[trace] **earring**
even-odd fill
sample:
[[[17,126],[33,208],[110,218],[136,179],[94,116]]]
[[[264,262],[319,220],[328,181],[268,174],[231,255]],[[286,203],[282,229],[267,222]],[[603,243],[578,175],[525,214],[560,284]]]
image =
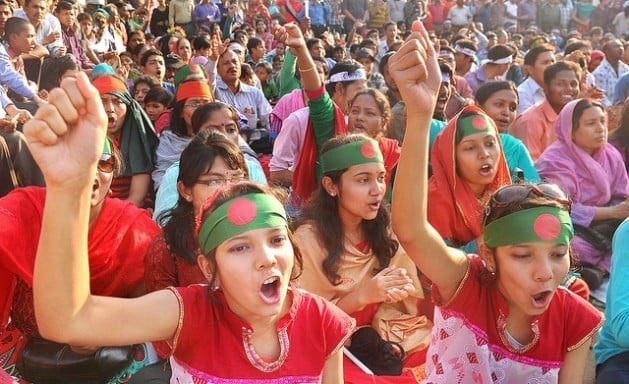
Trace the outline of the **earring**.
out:
[[[215,280],[212,285],[211,288],[212,292],[213,290],[214,292],[219,290],[220,288],[218,281]]]
[[[336,193],[332,192],[329,193],[331,197],[335,197],[336,195]]]

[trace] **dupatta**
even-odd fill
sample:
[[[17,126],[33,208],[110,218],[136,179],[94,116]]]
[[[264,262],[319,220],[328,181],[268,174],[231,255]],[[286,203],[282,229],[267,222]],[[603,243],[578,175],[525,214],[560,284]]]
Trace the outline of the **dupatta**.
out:
[[[431,159],[433,174],[429,181],[428,196],[428,220],[443,238],[452,240],[455,246],[461,246],[475,239],[482,234],[482,212],[484,207],[465,180],[458,175],[456,161],[456,147],[455,140],[458,120],[462,115],[470,113],[485,114],[480,108],[475,106],[468,106],[449,122],[445,128],[436,138],[431,154]],[[497,164],[497,173],[492,182],[486,186],[486,193],[491,194],[502,186],[511,184],[511,179],[500,140],[500,136],[494,124],[490,126],[495,132],[497,141],[500,145],[501,151]]]

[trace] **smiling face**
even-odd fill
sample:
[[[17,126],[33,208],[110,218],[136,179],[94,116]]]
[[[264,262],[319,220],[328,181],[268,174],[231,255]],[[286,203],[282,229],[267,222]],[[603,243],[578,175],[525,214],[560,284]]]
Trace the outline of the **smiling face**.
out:
[[[368,163],[352,166],[342,174],[338,185],[332,184],[328,187],[333,194],[337,196],[339,214],[343,222],[351,222],[357,219],[362,220],[372,220],[376,218],[386,192],[385,169],[383,163]]]
[[[511,123],[513,122],[517,114],[518,102],[517,94],[512,89],[504,89],[492,94],[481,106],[481,107],[489,117],[493,119],[500,132],[506,132]]]
[[[569,247],[548,242],[532,242],[507,246],[497,247],[495,251],[495,258],[497,282],[498,288],[505,298],[509,305],[510,312],[516,311],[525,316],[538,316],[547,310],[553,296],[561,282],[568,272],[570,266]]]
[[[546,98],[556,111],[560,111],[567,103],[577,98],[580,91],[580,83],[576,73],[572,70],[563,70],[558,72],[545,88]]]
[[[250,230],[229,239],[222,243],[216,248],[217,280],[225,296],[228,306],[237,316],[251,324],[261,322],[268,323],[269,317],[277,319],[287,312],[290,307],[290,300],[287,300],[287,293],[295,257],[293,247],[288,236],[288,229],[284,227],[275,227]]]
[[[488,185],[493,181],[497,173],[500,154],[501,150],[495,133],[475,133],[464,137],[456,146],[456,156],[457,172],[469,185],[474,193],[480,196]]]
[[[575,144],[592,156],[597,151],[607,144],[607,136],[606,115],[599,107],[593,106],[584,110],[578,122],[578,126],[573,130],[572,139]]]
[[[353,133],[363,133],[370,137],[375,138],[382,134],[388,122],[383,116],[382,112],[378,106],[374,97],[368,94],[363,94],[355,98],[349,109],[348,123],[349,131]]]

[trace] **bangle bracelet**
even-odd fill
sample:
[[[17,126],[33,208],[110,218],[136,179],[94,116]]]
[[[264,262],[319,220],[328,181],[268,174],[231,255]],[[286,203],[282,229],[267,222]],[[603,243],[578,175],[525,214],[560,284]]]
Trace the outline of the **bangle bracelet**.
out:
[[[304,69],[299,68],[299,72],[302,73],[308,72],[310,71],[314,71],[315,69],[314,67],[310,67],[310,68],[304,70]]]

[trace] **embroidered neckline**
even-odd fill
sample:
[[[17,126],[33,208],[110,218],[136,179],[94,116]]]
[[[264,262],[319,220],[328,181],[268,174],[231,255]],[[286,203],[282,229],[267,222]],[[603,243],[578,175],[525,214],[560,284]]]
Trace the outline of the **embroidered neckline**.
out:
[[[498,333],[502,343],[509,351],[513,353],[522,354],[528,351],[538,343],[540,334],[538,320],[533,321],[531,324],[531,329],[534,334],[533,340],[529,343],[520,347],[515,346],[510,342],[509,337],[513,338],[506,328],[507,325],[505,315],[500,310],[500,314],[497,321],[497,327]]]
[[[255,350],[255,349],[251,341],[253,334],[253,330],[243,327],[242,331],[243,343],[246,355],[250,363],[257,369],[266,373],[277,371],[282,366],[288,355],[290,344],[286,327],[280,328],[279,330],[278,337],[280,344],[280,356],[273,362],[267,362],[262,359]]]

